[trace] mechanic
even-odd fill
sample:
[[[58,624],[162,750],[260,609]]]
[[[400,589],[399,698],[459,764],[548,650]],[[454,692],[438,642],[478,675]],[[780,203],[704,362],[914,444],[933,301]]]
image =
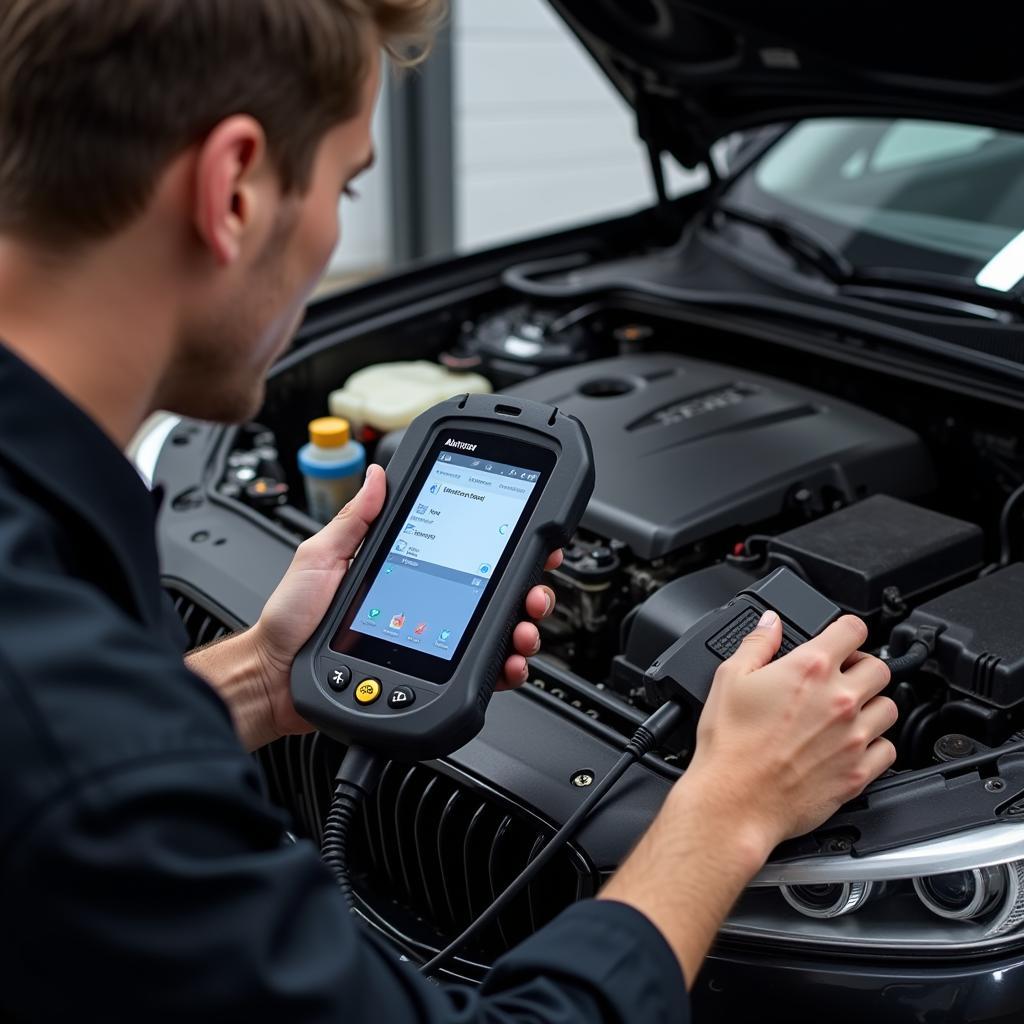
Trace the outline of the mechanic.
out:
[[[287,820],[263,798],[250,751],[280,736],[308,731],[289,701],[289,663],[319,621],[385,495],[385,472],[372,466],[357,497],[321,533],[302,545],[255,627],[182,659],[179,625],[160,591],[151,496],[122,452],[144,419],[155,410],[240,423],[261,408],[264,374],[288,341],[338,239],[338,196],[373,159],[370,125],[384,60],[427,40],[441,12],[432,0],[0,0],[0,491],[0,904],[2,908],[0,1016],[14,1020],[375,1021],[679,1022],[687,1019],[687,991],[730,905],[779,841],[814,827],[893,762],[894,749],[882,735],[896,720],[883,663],[858,651],[867,630],[851,616],[775,663],[781,624],[770,612],[718,674],[700,725],[696,755],[645,837],[597,898],[579,903],[498,962],[480,990],[430,984],[354,920],[310,842],[286,843]],[[540,639],[534,622],[522,622],[505,670],[506,686],[521,683]],[[539,586],[527,598],[527,619],[549,613],[554,594]]]

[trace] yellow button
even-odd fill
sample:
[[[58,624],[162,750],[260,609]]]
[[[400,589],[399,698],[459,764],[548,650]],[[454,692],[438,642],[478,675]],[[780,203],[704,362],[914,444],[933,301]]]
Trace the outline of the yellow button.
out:
[[[371,704],[378,699],[382,691],[381,683],[377,679],[367,678],[362,681],[357,687],[355,691],[355,698],[358,703],[365,705]]]

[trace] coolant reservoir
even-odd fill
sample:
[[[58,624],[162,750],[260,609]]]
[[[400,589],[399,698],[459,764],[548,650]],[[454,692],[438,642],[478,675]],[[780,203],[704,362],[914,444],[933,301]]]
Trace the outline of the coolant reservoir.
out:
[[[357,433],[366,425],[382,433],[406,427],[417,415],[440,402],[459,394],[472,393],[490,393],[492,389],[488,379],[474,373],[457,373],[430,361],[415,361],[371,365],[353,374],[342,388],[331,393],[328,401],[331,415],[348,419]]]

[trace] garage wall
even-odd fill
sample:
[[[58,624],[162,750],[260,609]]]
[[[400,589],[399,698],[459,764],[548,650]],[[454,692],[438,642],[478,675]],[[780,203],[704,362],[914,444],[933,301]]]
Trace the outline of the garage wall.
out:
[[[453,50],[456,193],[455,239],[459,250],[469,250],[565,225],[582,222],[648,204],[655,198],[645,151],[636,138],[634,116],[568,30],[543,0],[455,0],[453,7]],[[692,188],[700,176],[681,173],[670,175],[675,191]]]
[[[633,114],[544,0],[452,0],[452,53],[454,141],[454,234],[456,250],[467,251],[635,209],[654,201],[646,153],[636,137]],[[378,154],[377,165],[358,182],[359,201],[342,200],[342,241],[332,260],[325,288],[354,283],[392,266],[392,174],[401,174],[388,152],[390,78],[387,74],[373,130]],[[697,187],[704,177],[667,165],[669,191],[677,193]]]
[[[372,129],[375,142],[376,160],[374,167],[360,177],[354,186],[359,198],[354,201],[343,197],[340,207],[340,240],[327,272],[334,277],[367,276],[384,269],[390,262],[390,202],[388,172],[387,134],[388,82],[384,80],[380,101],[375,112]]]

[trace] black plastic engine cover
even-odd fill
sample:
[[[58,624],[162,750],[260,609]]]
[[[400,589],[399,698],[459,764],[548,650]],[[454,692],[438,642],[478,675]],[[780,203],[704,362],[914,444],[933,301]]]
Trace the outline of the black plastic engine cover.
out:
[[[981,570],[984,556],[984,533],[980,526],[884,495],[877,495],[770,539],[767,544],[769,562],[776,553],[794,559],[806,572],[808,581],[844,608],[870,621],[877,618],[885,600],[885,589],[894,587],[905,603],[915,605],[923,596],[948,588]]]
[[[877,492],[910,498],[927,492],[933,483],[930,460],[920,439],[906,428],[838,399],[741,369],[667,354],[656,353],[617,357],[559,371],[509,389],[509,393],[554,405],[582,420],[592,438],[597,468],[597,487],[582,524],[600,535],[625,541],[640,558],[653,559],[727,528],[752,526],[780,514],[796,489],[808,488],[821,512],[837,497],[849,502]]]

